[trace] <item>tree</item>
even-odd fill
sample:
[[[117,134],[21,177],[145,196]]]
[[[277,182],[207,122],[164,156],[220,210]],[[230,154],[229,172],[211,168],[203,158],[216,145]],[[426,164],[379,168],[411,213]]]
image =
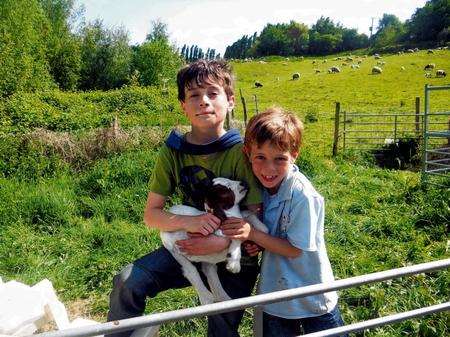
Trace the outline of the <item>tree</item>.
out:
[[[450,0],[430,0],[425,4],[423,8],[418,8],[407,23],[409,36],[411,40],[418,42],[423,41],[438,41],[442,43],[450,41],[450,36],[448,32],[450,29]]]
[[[47,46],[47,56],[51,75],[60,88],[64,90],[71,90],[77,87],[81,65],[81,58],[80,41],[71,31],[70,19],[73,14],[74,0],[38,0],[50,23],[50,28],[48,36],[46,40]]]
[[[289,55],[289,39],[287,35],[287,24],[269,24],[264,27],[258,39],[258,43],[256,49],[257,56],[278,55]]]
[[[161,25],[153,25],[153,31],[147,35],[152,37],[141,45],[135,48],[135,52],[133,56],[133,68],[139,72],[140,76],[139,81],[141,85],[158,85],[167,80],[174,81],[178,70],[182,64],[182,55],[178,54],[174,47],[169,44],[168,38],[161,38],[160,31]],[[186,45],[185,50],[186,56],[189,51],[189,58],[193,54],[194,46],[189,47]]]
[[[289,55],[300,55],[308,50],[309,36],[308,31],[309,31],[308,27],[304,24],[295,22],[296,21],[291,21],[287,27],[287,34],[290,47]]]
[[[132,57],[131,50],[128,44],[128,34],[122,27],[114,30],[109,30],[104,27],[101,21],[98,20],[85,26],[82,33],[82,60],[80,84],[81,89],[85,90],[98,89],[106,90],[120,87],[128,82],[131,72],[131,61]]]
[[[0,6],[0,97],[8,96],[18,91],[33,91],[42,90],[53,87],[54,84],[48,71],[49,67],[46,56],[47,49],[46,44],[50,25],[41,8],[36,0],[1,0]]]
[[[383,17],[379,20],[377,33],[372,37],[373,43],[373,47],[377,49],[383,48],[394,45],[398,43],[402,40],[405,33],[405,27],[403,23],[394,15],[390,14],[383,14]]]
[[[161,18],[151,22],[152,27],[151,32],[147,34],[146,39],[146,41],[150,41],[162,40],[167,42],[169,39],[168,29],[167,24],[161,21]]]

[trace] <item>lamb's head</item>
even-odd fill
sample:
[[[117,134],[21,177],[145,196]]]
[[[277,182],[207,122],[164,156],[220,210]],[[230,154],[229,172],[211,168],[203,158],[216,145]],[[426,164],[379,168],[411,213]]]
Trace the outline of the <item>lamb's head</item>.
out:
[[[239,181],[235,181],[225,178],[213,178],[213,184],[206,194],[205,201],[205,208],[207,211],[212,210],[214,214],[222,220],[222,221],[226,219],[225,211],[229,209],[238,204],[245,196],[247,192],[247,188],[243,183]]]

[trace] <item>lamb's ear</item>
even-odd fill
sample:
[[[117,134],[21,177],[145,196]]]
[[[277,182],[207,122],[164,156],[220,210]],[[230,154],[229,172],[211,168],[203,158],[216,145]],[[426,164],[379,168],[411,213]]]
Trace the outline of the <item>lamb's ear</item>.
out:
[[[215,207],[213,210],[213,214],[221,220],[222,222],[226,220],[227,218],[227,217],[224,211],[221,207]]]

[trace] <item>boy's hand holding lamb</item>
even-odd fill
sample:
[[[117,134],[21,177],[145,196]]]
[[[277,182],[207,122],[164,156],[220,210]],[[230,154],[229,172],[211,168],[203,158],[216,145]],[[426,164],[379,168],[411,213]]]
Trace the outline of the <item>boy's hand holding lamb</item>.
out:
[[[221,222],[219,218],[210,213],[206,213],[204,214],[190,217],[190,220],[185,226],[186,231],[190,233],[199,233],[206,236],[212,233],[219,228]]]

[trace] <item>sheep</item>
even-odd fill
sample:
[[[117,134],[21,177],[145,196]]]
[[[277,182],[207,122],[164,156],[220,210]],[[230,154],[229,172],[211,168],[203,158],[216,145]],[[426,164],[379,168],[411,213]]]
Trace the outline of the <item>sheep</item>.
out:
[[[327,61],[329,60],[325,59],[321,62],[323,63],[327,63]]]
[[[379,66],[383,66],[387,63],[384,61],[377,61],[376,65],[377,64]]]
[[[446,77],[446,71],[442,69],[440,69],[436,71],[436,77]]]
[[[298,73],[294,73],[292,76],[292,80],[298,80],[300,77],[300,73],[296,72]]]
[[[434,63],[431,63],[427,64],[424,68],[424,70],[431,70],[435,68],[435,64]]]
[[[402,65],[400,68],[401,71],[404,71],[405,69],[404,65],[403,67]]]
[[[256,89],[257,88],[263,87],[263,84],[261,82],[255,81],[254,86],[255,84]]]
[[[412,49],[407,49],[407,52],[410,53],[414,53],[414,50]]]
[[[428,49],[427,52],[427,54],[432,54],[435,52],[431,49]]]
[[[226,267],[230,272],[237,273],[240,271],[241,243],[239,240],[231,240],[229,248],[217,253],[208,255],[196,256],[190,255],[185,257],[176,244],[176,241],[188,238],[186,231],[178,230],[180,231],[167,232],[161,231],[160,234],[163,245],[170,251],[173,256],[182,267],[184,276],[187,278],[198,292],[201,304],[209,304],[215,301],[229,300],[230,298],[223,288],[218,277],[216,263],[224,261],[228,261]],[[205,199],[205,209],[212,212],[223,221],[229,217],[235,217],[244,218],[250,223],[260,230],[266,233],[268,232],[267,228],[255,215],[248,211],[240,213],[239,206],[239,202],[245,197],[247,190],[240,181],[235,181],[224,178],[214,178],[211,188],[206,192]],[[170,213],[180,215],[200,215],[206,213],[193,207],[182,205],[174,205],[169,210]],[[206,288],[201,278],[199,273],[191,262],[202,262],[202,270],[206,276],[211,292]],[[215,235],[223,236],[223,233],[219,230],[215,230]]]
[[[328,73],[340,73],[340,69],[336,66],[332,66],[332,67],[328,69]]]
[[[429,72],[426,72],[425,75],[426,78],[431,78],[432,76],[433,75]]]
[[[377,74],[381,74],[382,73],[382,69],[380,67],[376,66],[375,65],[372,69],[372,73],[373,75]]]
[[[358,60],[357,63],[360,64],[362,63],[362,60]]]
[[[353,69],[358,69],[361,67],[357,64],[352,64],[350,67]]]
[[[321,73],[321,70],[317,69],[315,69],[315,74]]]

